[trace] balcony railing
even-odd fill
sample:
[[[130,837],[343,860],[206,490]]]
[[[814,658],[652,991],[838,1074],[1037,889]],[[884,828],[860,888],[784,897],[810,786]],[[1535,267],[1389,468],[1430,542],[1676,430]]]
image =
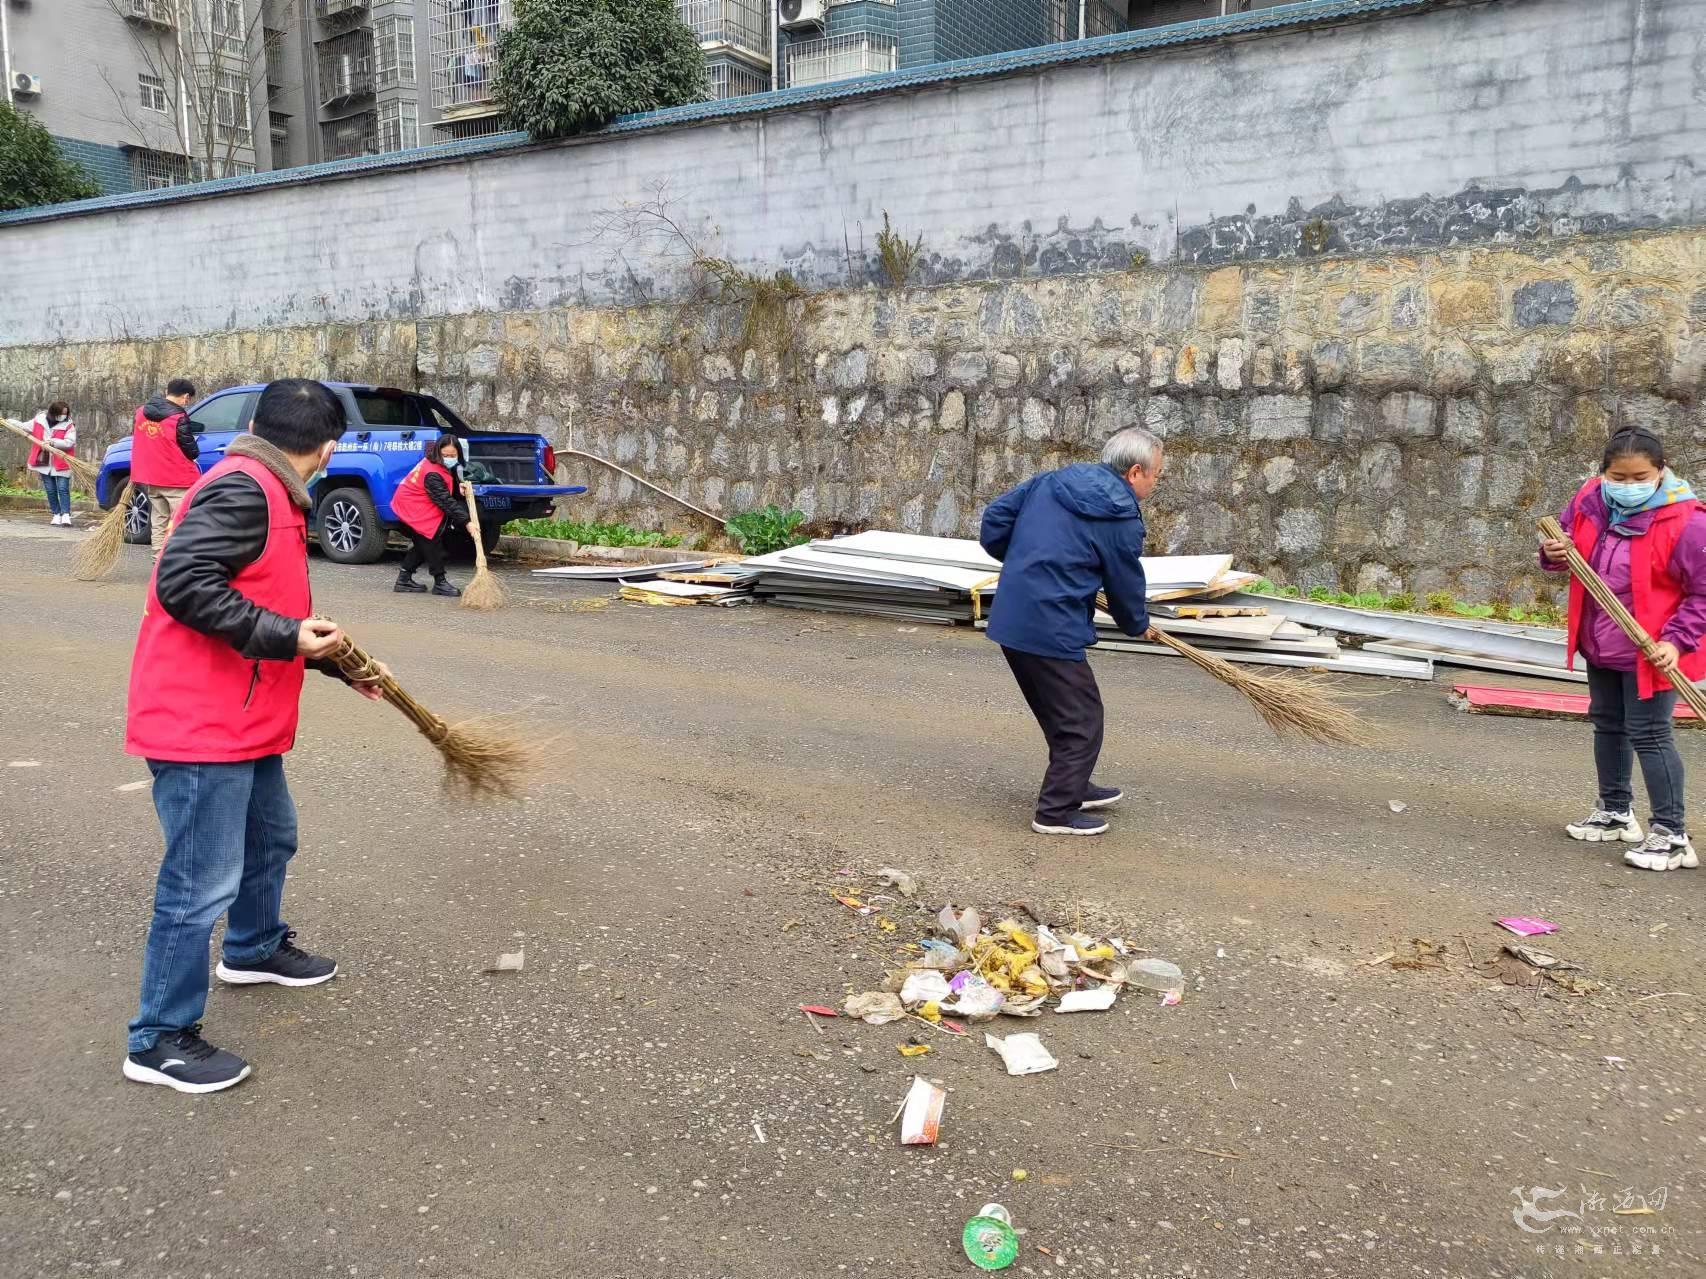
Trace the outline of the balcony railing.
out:
[[[850,79],[894,70],[897,65],[897,42],[894,37],[867,33],[851,33],[789,44],[786,54],[789,87],[797,87]]]
[[[358,29],[321,44],[318,55],[320,101],[327,106],[348,102],[373,93],[375,86],[372,32],[365,29]]]
[[[320,126],[324,157],[328,160],[349,159],[377,153],[376,113],[369,111],[341,120],[324,123]]]
[[[315,10],[321,21],[327,21],[346,18],[366,10],[370,7],[370,0],[315,0]]]
[[[145,25],[163,28],[173,28],[176,24],[176,15],[173,0],[124,0],[122,11],[126,19]]]
[[[498,38],[512,20],[511,0],[433,0],[433,103],[442,113],[479,114],[481,108],[490,109]]]
[[[773,0],[676,0],[677,14],[704,46],[732,46],[756,55],[767,61],[770,54],[770,11]]]

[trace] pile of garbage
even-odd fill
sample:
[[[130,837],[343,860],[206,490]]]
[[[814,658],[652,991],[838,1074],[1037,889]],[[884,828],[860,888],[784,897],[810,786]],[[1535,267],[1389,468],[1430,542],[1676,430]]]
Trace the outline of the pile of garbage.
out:
[[[1136,989],[1159,993],[1164,1004],[1176,1004],[1182,996],[1185,980],[1180,969],[1168,961],[1146,957],[1117,937],[1099,938],[1038,923],[1028,927],[1010,918],[986,927],[978,911],[946,905],[935,919],[939,935],[918,943],[919,957],[888,973],[882,989],[848,995],[841,1012],[877,1026],[913,1016],[956,1032],[963,1030],[950,1017],[978,1024],[999,1017],[1039,1018],[1050,1004],[1058,1014],[1110,1009],[1123,991]]]

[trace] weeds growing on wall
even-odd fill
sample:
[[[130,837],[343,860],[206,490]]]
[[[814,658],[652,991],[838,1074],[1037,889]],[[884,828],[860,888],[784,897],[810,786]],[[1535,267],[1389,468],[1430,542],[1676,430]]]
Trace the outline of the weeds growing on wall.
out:
[[[807,542],[810,537],[798,531],[806,518],[801,511],[785,511],[773,504],[759,509],[738,514],[727,520],[726,530],[741,552],[750,556],[763,555]]]
[[[922,252],[923,235],[910,242],[892,227],[888,212],[883,210],[883,226],[876,236],[879,266],[890,287],[902,288],[912,275]]]
[[[792,328],[789,313],[789,304],[805,297],[806,293],[786,270],[779,270],[769,277],[744,271],[725,259],[696,256],[692,265],[706,276],[716,290],[715,301],[744,307],[743,345],[782,354],[791,351]]]

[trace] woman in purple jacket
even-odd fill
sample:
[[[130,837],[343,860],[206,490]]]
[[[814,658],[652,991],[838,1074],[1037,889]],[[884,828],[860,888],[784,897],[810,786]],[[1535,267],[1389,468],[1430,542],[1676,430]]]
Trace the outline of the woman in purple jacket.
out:
[[[1686,834],[1683,767],[1671,731],[1677,697],[1669,677],[1676,674],[1700,680],[1706,669],[1706,512],[1688,484],[1666,467],[1662,440],[1645,430],[1631,429],[1614,434],[1604,450],[1601,474],[1585,482],[1558,519],[1567,536],[1657,643],[1657,661],[1652,663],[1574,580],[1570,592],[1567,651],[1585,658],[1600,798],[1588,817],[1565,827],[1572,839],[1632,843],[1623,860],[1631,866],[1658,871],[1698,867],[1698,857]],[[1632,764],[1638,754],[1652,809],[1648,832],[1644,836],[1633,812]],[[1542,541],[1541,566],[1549,571],[1565,571],[1566,542]]]

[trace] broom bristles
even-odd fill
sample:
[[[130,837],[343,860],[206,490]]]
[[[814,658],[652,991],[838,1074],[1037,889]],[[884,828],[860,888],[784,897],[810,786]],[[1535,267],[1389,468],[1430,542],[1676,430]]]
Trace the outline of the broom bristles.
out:
[[[1379,741],[1372,729],[1344,703],[1349,694],[1314,675],[1273,675],[1253,673],[1193,646],[1155,627],[1151,630],[1160,643],[1183,656],[1216,679],[1243,694],[1277,735],[1293,734],[1318,743],[1371,747]],[[1109,607],[1105,593],[1097,593],[1097,606],[1105,610]]]
[[[72,575],[79,581],[95,581],[107,575],[115,565],[123,543],[130,487],[127,481],[119,490],[114,504],[97,526],[94,532],[85,538],[77,549]]]
[[[464,482],[463,489],[468,508],[476,562],[476,570],[473,578],[463,592],[460,602],[461,607],[479,611],[492,611],[505,606],[506,598],[502,584],[489,570],[485,555],[475,493],[471,482]]]

